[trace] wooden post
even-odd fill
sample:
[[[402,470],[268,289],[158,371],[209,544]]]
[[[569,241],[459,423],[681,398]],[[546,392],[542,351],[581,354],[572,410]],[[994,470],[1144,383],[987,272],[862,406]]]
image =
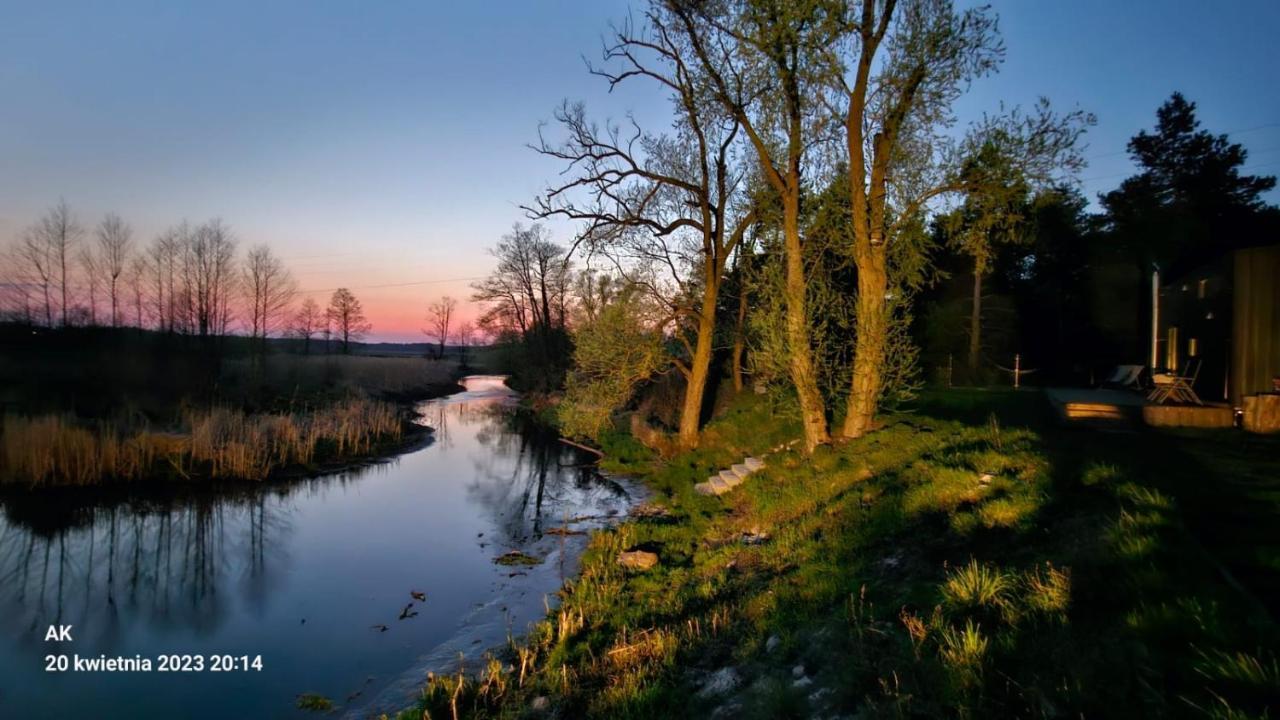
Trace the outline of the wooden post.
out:
[[[1015,354],[1014,371],[1014,387],[1015,389],[1020,387],[1020,354]]]

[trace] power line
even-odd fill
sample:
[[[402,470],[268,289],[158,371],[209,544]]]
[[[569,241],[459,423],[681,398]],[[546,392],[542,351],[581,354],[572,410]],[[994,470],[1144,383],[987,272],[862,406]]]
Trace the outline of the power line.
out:
[[[1128,176],[1135,173],[1135,169],[1111,174],[1082,178],[1079,181],[1083,183],[1098,180],[1109,179],[1119,177]],[[1259,168],[1268,167],[1280,164],[1280,160],[1271,162],[1241,166],[1239,170],[1243,172],[1250,172]],[[1275,150],[1280,148],[1272,148],[1268,150]]]
[[[1280,127],[1280,122],[1273,122],[1264,124],[1235,130],[1230,130],[1216,134],[1233,135],[1239,135],[1257,131],[1259,130]],[[1087,156],[1085,160],[1095,160],[1127,154],[1129,152],[1127,148],[1126,149],[1095,155]]]

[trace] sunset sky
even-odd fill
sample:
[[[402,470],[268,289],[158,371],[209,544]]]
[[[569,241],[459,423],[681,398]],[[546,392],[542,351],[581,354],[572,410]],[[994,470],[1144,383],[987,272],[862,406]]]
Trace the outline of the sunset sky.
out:
[[[420,340],[426,303],[439,295],[469,296],[468,283],[489,269],[488,247],[524,214],[518,209],[561,169],[524,147],[561,99],[582,99],[597,117],[632,112],[649,128],[666,126],[664,96],[642,83],[615,95],[583,70],[582,54],[595,59],[607,22],[625,17],[628,3],[617,0],[582,2],[159,2],[79,3],[2,1],[0,5],[0,243],[7,243],[62,196],[87,226],[111,210],[127,218],[143,244],[169,224],[219,217],[231,225],[241,245],[269,243],[290,265],[303,291],[324,298],[336,286],[350,286],[364,302],[378,340]],[[1153,123],[1155,108],[1176,89],[1198,103],[1206,127],[1231,134],[1251,151],[1247,167],[1264,174],[1280,172],[1280,97],[1276,91],[1280,4],[1271,0],[1228,2],[1037,2],[995,1],[1009,54],[1000,75],[979,82],[957,107],[963,122],[1005,104],[1027,104],[1044,94],[1060,109],[1084,108],[1097,114],[1081,183],[1089,197],[1115,186],[1132,169],[1123,149],[1128,136]],[[572,227],[553,226],[558,240],[569,241]]]

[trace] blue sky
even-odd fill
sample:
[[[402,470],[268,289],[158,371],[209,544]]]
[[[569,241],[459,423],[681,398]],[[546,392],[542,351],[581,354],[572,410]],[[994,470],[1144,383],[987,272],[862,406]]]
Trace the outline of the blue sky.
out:
[[[0,2],[0,243],[5,243],[62,196],[88,224],[114,210],[131,222],[142,241],[177,220],[223,217],[246,245],[267,241],[288,259],[304,289],[318,291],[349,284],[382,314],[403,306],[403,312],[385,322],[384,337],[409,337],[429,296],[467,296],[466,280],[386,289],[372,286],[472,277],[488,270],[487,248],[523,214],[517,209],[560,169],[524,147],[562,98],[582,99],[600,116],[632,111],[658,127],[667,113],[662,93],[638,85],[614,96],[583,70],[581,55],[595,57],[607,23],[626,15],[628,4],[620,1],[439,3],[417,2]],[[1114,187],[1130,170],[1123,144],[1135,131],[1152,124],[1156,107],[1175,89],[1197,102],[1207,128],[1238,132],[1259,172],[1280,172],[1280,96],[1276,92],[1280,3],[1270,0],[1127,2],[995,1],[1009,54],[1000,74],[978,82],[957,108],[963,121],[1006,104],[1029,104],[1042,94],[1063,109],[1079,106],[1096,113],[1083,185],[1089,195]]]

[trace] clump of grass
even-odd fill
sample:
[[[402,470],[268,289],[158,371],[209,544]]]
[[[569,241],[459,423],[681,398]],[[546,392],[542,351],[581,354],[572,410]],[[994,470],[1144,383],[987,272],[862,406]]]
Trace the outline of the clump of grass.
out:
[[[1198,673],[1211,681],[1266,690],[1280,697],[1280,665],[1274,656],[1256,655],[1238,651],[1233,653],[1220,650],[1200,651],[1195,668]]]
[[[1081,477],[1081,481],[1085,486],[1108,485],[1113,484],[1124,476],[1115,464],[1093,462],[1086,467]]]
[[[493,562],[496,564],[506,566],[535,566],[541,564],[542,560],[517,550],[513,550],[505,553],[495,558]]]
[[[296,700],[296,707],[299,709],[314,712],[329,712],[334,708],[334,704],[331,699],[322,695],[315,693],[305,693],[298,696]]]
[[[981,485],[977,476],[972,472],[964,469],[936,466],[922,462],[912,467],[912,473],[918,480],[905,494],[903,500],[903,510],[910,514],[933,513],[951,513],[963,505],[979,502],[988,490],[986,486]]]
[[[1054,567],[1052,563],[1046,562],[1043,567],[1037,567],[1025,575],[1023,580],[1024,592],[1024,603],[1031,611],[1047,616],[1065,619],[1071,596],[1071,578],[1069,569],[1061,569]]]
[[[980,626],[967,620],[962,630],[950,626],[944,627],[940,635],[939,653],[943,662],[961,687],[969,688],[981,679],[984,661],[991,641],[981,631]]]
[[[1039,504],[1034,498],[1023,495],[999,498],[983,504],[977,511],[979,519],[986,528],[1015,528],[1023,525],[1039,509]]]
[[[997,568],[980,563],[972,558],[968,564],[949,573],[941,588],[945,606],[956,612],[987,614],[1005,609],[1008,594],[1014,585],[1009,575]]]

